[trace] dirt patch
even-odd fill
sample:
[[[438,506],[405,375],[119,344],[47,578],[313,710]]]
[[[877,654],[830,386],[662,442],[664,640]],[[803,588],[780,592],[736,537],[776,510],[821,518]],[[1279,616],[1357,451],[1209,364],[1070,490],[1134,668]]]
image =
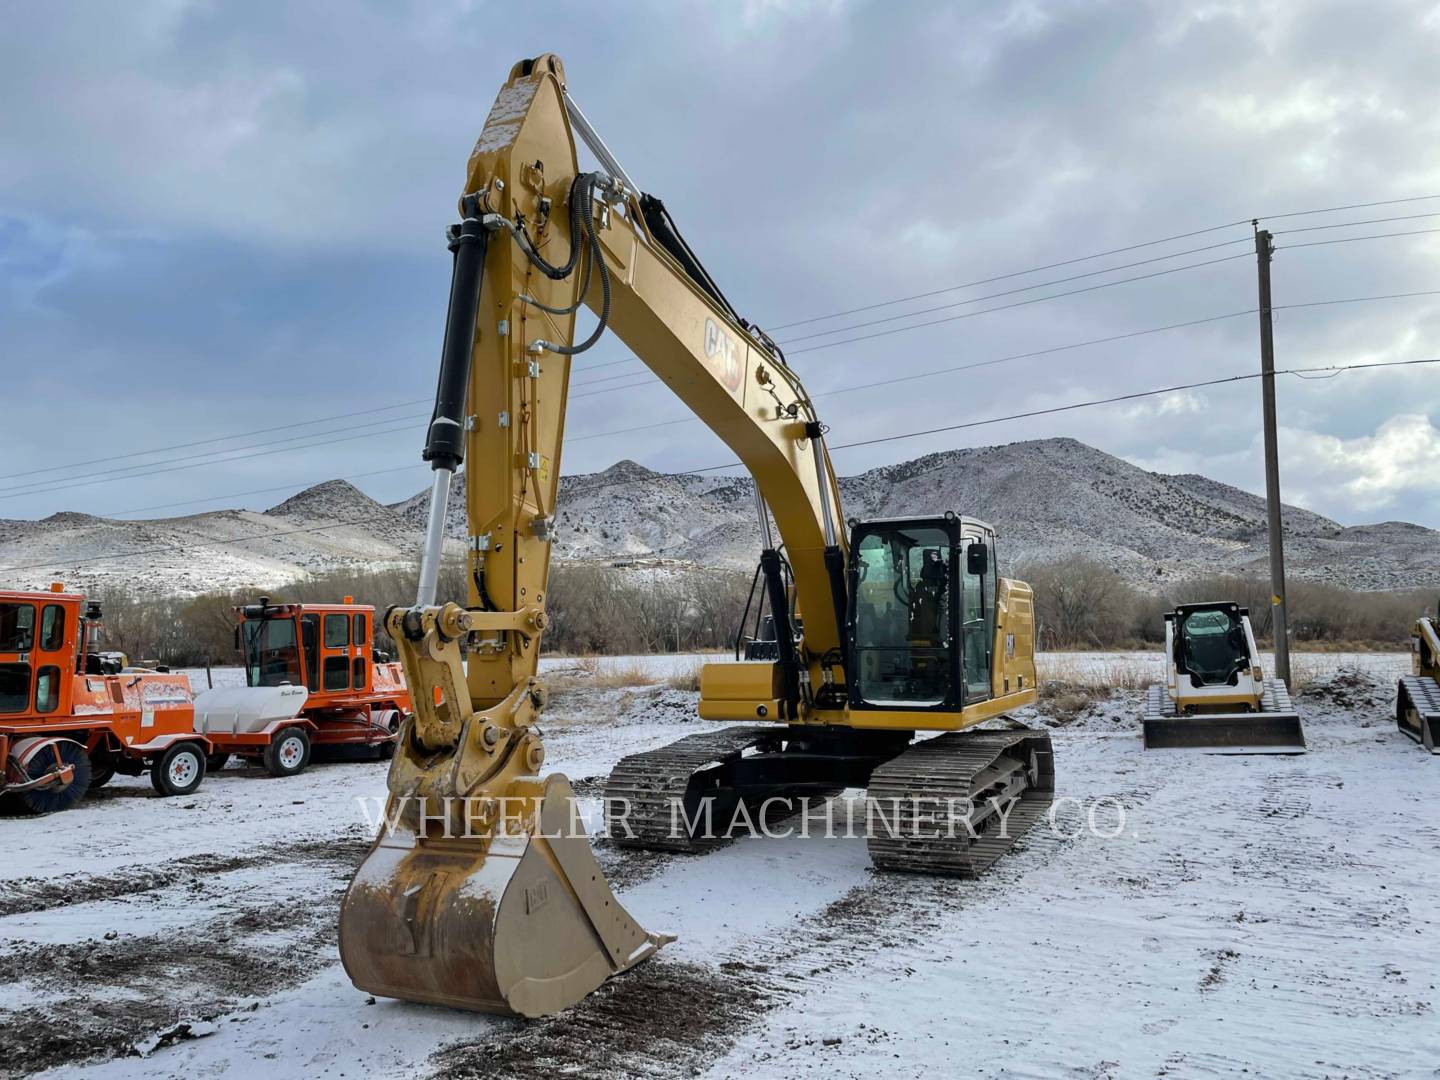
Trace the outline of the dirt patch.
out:
[[[23,878],[0,884],[0,916],[39,911],[76,904],[109,900],[175,886],[203,874],[213,874],[277,863],[317,860],[357,867],[370,845],[370,840],[360,835],[321,841],[313,841],[242,855],[201,854],[176,859],[163,865],[126,867],[111,873],[87,877],[82,880]]]
[[[236,1009],[242,1001],[291,987],[335,961],[336,915],[350,865],[360,859],[365,846],[356,840],[304,843],[289,849],[289,862],[321,861],[337,863],[327,882],[306,874],[293,900],[247,906],[241,901],[220,916],[179,930],[62,944],[17,944],[0,956],[0,982],[28,986],[37,996],[22,1009],[0,1010],[0,1044],[8,1049],[0,1063],[0,1080],[9,1080],[46,1068],[113,1056],[132,1056],[164,1044],[165,1038],[194,1037],[196,1025]],[[69,896],[50,896],[56,905],[113,897],[115,886],[135,878],[111,874],[110,879],[78,883]],[[240,867],[279,860],[278,851],[265,858],[237,861]],[[149,891],[164,887],[152,878],[136,881],[136,887]],[[235,868],[226,860],[205,864],[211,870]]]
[[[0,1068],[0,1080],[23,1076],[33,1071],[98,1058],[139,1054],[137,1047],[185,1024],[207,1021],[234,1009],[243,998],[268,994],[293,985],[332,962],[335,945],[335,913],[343,887],[337,884],[331,895],[313,896],[278,909],[268,906],[259,930],[283,926],[292,931],[283,944],[268,945],[254,940],[244,918],[221,918],[180,933],[54,946],[33,946],[0,958],[0,980],[23,981],[43,990],[64,991],[64,996],[19,1010],[0,1012],[0,1044],[9,1048]]]
[[[572,1009],[553,1019],[509,1024],[507,1030],[479,1042],[454,1044],[433,1057],[434,1077],[461,1080],[506,1076],[515,1080],[548,1079],[558,1074],[580,1078],[637,1077],[696,1073],[727,1050],[732,1036],[772,1005],[775,990],[757,987],[750,973],[654,959],[609,982]]]
[[[1202,993],[1213,990],[1224,982],[1230,967],[1239,959],[1240,955],[1236,950],[1226,948],[1214,953],[1211,965],[1199,982],[1199,988]]]
[[[1296,695],[1302,702],[1328,705],[1354,713],[1358,717],[1374,716],[1393,721],[1396,681],[1351,668],[1342,668],[1327,676],[1311,680]]]

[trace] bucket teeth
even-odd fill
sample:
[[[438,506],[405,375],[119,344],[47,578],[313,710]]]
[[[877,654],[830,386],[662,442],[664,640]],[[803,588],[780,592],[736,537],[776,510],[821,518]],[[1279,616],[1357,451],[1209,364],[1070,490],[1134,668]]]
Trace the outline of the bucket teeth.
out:
[[[340,952],[346,971],[356,986],[376,995],[486,1012],[533,1017],[555,1013],[580,1000],[610,977],[649,957],[673,937],[645,931],[620,904],[606,882],[574,810],[574,794],[566,778],[555,773],[546,779],[527,832],[509,836],[499,829],[471,836],[424,836],[402,829],[379,837],[349,885],[340,914]]]

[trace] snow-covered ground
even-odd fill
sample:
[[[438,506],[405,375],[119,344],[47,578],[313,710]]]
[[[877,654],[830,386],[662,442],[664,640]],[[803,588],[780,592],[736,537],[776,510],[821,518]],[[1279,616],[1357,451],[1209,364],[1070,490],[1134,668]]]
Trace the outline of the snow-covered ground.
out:
[[[745,839],[701,857],[620,852],[601,840],[596,848],[623,901],[645,927],[677,932],[680,940],[557,1019],[527,1023],[366,998],[343,976],[334,947],[338,899],[367,842],[360,801],[384,796],[384,764],[324,764],[286,781],[237,767],[211,776],[189,799],[155,799],[146,780],[118,778],[76,810],[49,818],[0,820],[0,1077],[48,1066],[65,1077],[614,1076],[1238,1076],[1434,1076],[1439,1056],[1440,823],[1433,812],[1440,764],[1397,733],[1389,711],[1398,656],[1358,656],[1355,670],[1316,676],[1299,696],[1311,752],[1303,757],[1232,757],[1141,752],[1134,691],[1119,692],[1062,725],[1041,710],[1027,721],[1054,725],[1060,810],[977,882],[874,874],[861,839]],[[577,780],[590,805],[618,757],[712,727],[693,718],[693,693],[646,686],[561,691],[545,719],[548,761]],[[655,659],[656,679],[690,671],[694,659]],[[1090,665],[1123,663],[1115,654],[1095,654]]]

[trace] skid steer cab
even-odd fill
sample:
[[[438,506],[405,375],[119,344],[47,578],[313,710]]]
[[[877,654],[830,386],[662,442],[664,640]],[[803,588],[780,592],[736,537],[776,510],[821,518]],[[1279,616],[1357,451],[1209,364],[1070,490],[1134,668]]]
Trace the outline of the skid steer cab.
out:
[[[268,597],[236,608],[235,646],[241,655],[248,690],[298,696],[297,710],[291,723],[264,715],[242,714],[231,720],[222,701],[214,714],[215,726],[205,723],[205,731],[217,744],[217,756],[234,754],[263,764],[273,775],[294,775],[315,759],[361,757],[389,759],[402,722],[410,711],[410,698],[399,663],[376,663],[373,650],[374,607],[356,604],[348,596],[339,604],[272,603]]]
[[[203,780],[213,744],[195,729],[192,691],[185,675],[121,667],[122,654],[97,651],[102,636],[100,604],[56,585],[47,592],[0,592],[0,758],[4,771],[0,783],[0,798],[21,812],[44,813],[72,808],[89,792],[106,784],[115,774],[140,775],[148,771],[156,791],[163,796],[193,793]]]

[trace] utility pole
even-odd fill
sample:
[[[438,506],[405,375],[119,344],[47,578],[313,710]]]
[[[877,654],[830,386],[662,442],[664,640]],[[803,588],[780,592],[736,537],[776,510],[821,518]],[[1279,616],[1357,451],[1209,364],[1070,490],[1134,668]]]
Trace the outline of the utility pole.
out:
[[[1275,675],[1292,689],[1287,616],[1280,486],[1279,482],[1274,367],[1274,350],[1270,269],[1273,251],[1273,238],[1269,230],[1258,230],[1258,220],[1251,223],[1254,227],[1258,274],[1264,441],[1272,615],[1272,629],[1275,646]]]

